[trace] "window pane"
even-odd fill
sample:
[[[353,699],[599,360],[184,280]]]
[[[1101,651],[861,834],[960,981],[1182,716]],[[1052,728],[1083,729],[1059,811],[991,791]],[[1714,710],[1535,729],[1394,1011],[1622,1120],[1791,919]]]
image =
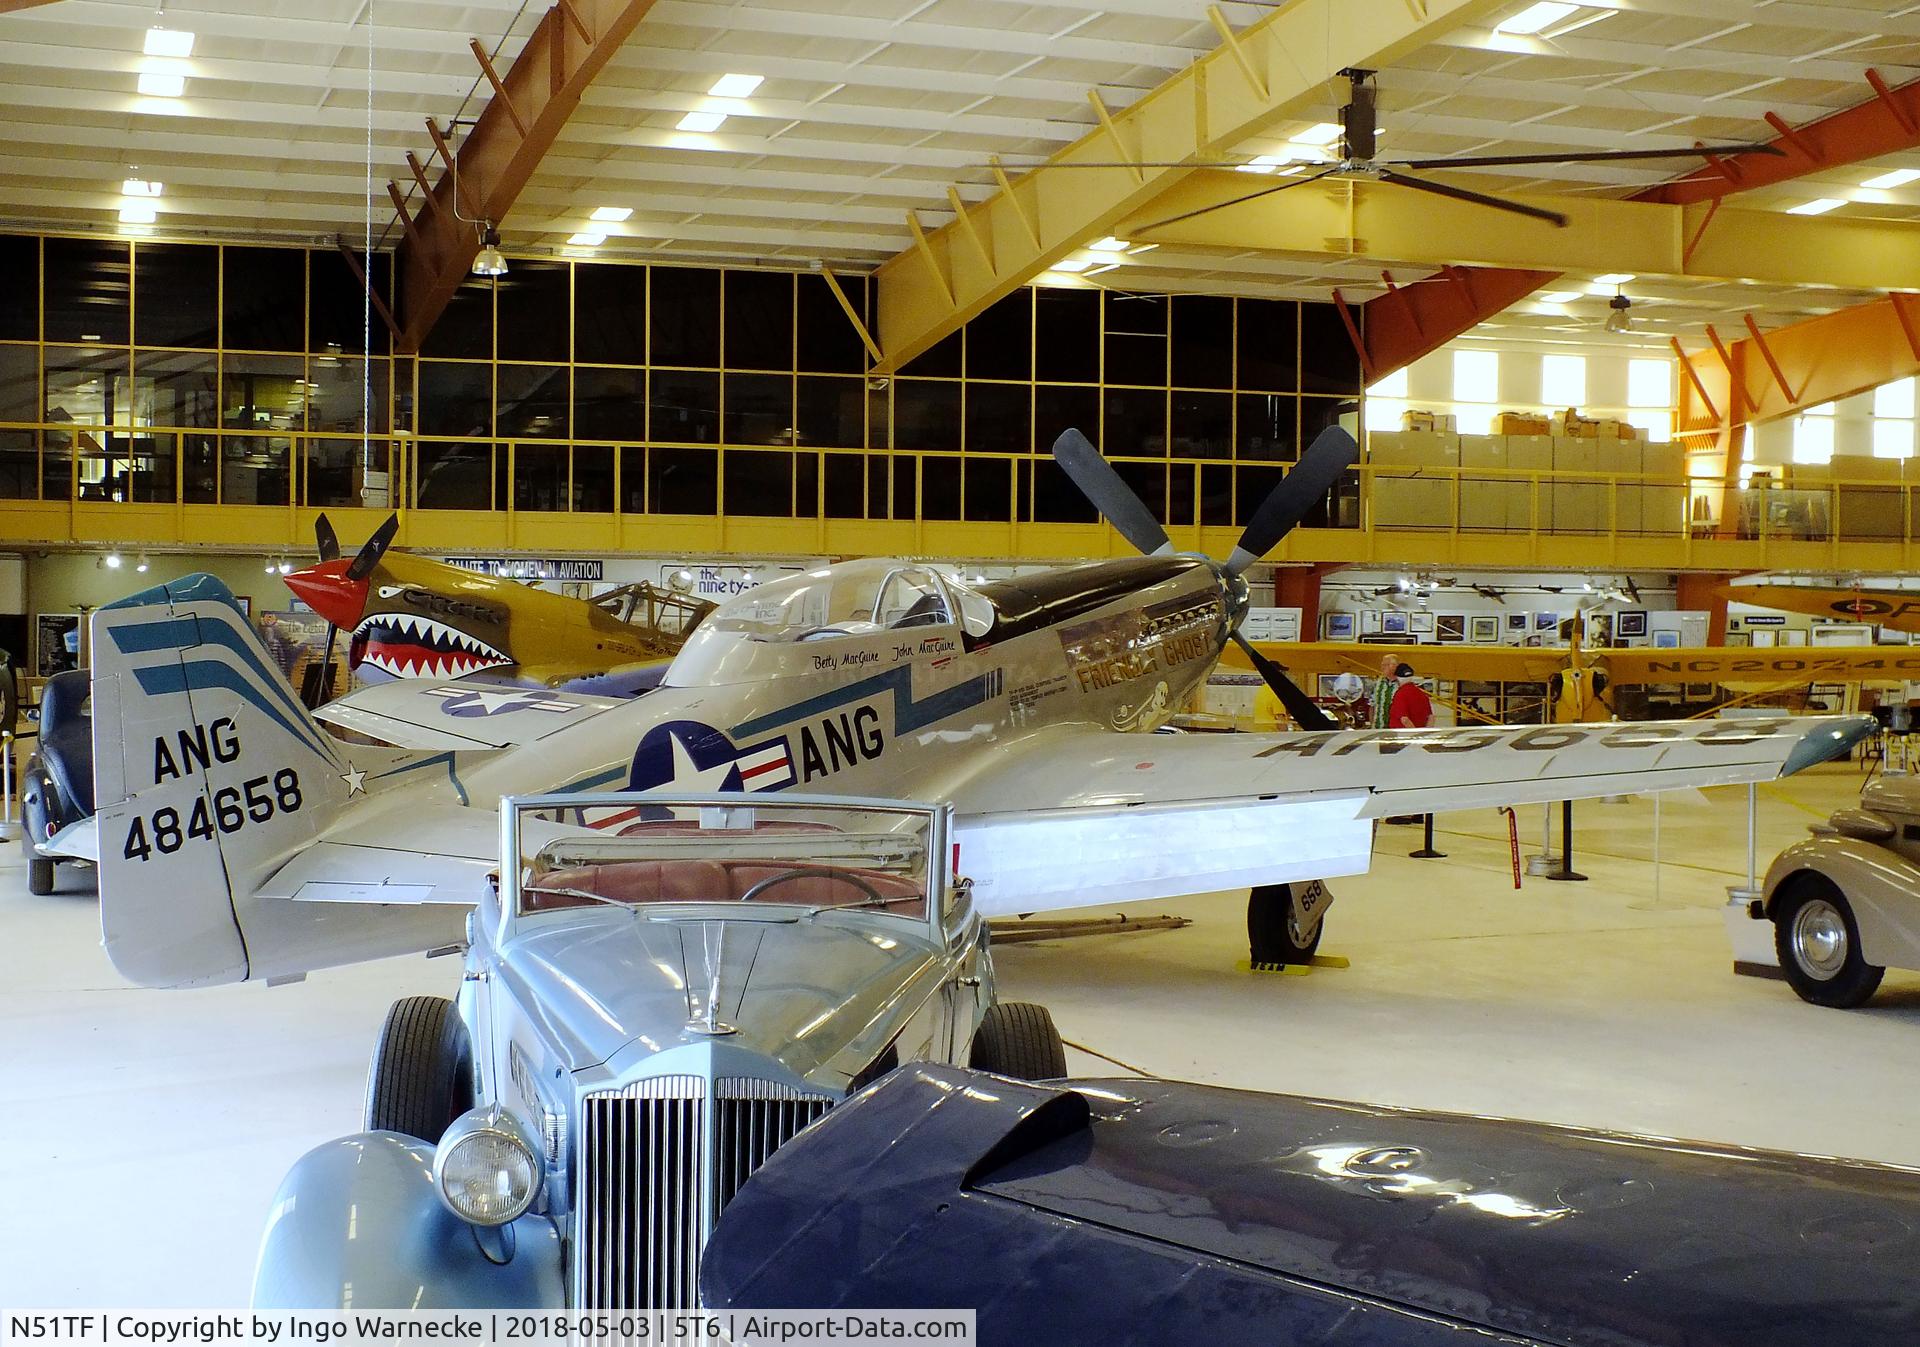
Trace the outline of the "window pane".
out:
[[[570,265],[563,262],[522,262],[516,262],[510,271],[497,279],[498,359],[533,362],[565,362],[571,358]]]
[[[717,509],[718,466],[716,452],[711,450],[649,448],[648,453],[648,499],[650,512],[656,513],[700,515],[713,515]]]
[[[1132,295],[1110,292],[1105,295],[1105,341],[1103,383],[1166,387],[1168,372],[1167,340],[1168,300],[1163,296]]]
[[[1232,494],[1234,469],[1224,466],[1202,464],[1200,471],[1199,523],[1204,526],[1230,526],[1233,521]]]
[[[860,448],[864,443],[865,421],[865,381],[861,377],[805,376],[797,378],[797,403],[795,424],[799,432],[798,443],[804,446]]]
[[[649,378],[650,417],[648,434],[651,440],[717,444],[720,428],[719,404],[720,380],[718,372],[665,370],[654,369]]]
[[[614,448],[609,446],[576,445],[572,449],[572,509],[583,512],[608,513],[614,511]]]
[[[186,434],[181,437],[180,453],[182,460],[182,498],[185,503],[217,503],[221,465],[221,440],[211,434]]]
[[[1172,301],[1172,381],[1177,386],[1219,389],[1231,388],[1233,378],[1233,300],[1214,296],[1175,296]]]
[[[1914,422],[1910,420],[1876,419],[1873,424],[1873,453],[1874,457],[1901,459],[1912,457],[1914,450]]]
[[[369,364],[365,359],[324,355],[309,359],[308,429],[353,435],[386,435],[389,362],[382,357]],[[362,418],[371,415],[370,423]]]
[[[794,277],[786,274],[729,269],[724,277],[725,333],[724,358],[728,369],[792,370],[793,365]]]
[[[917,489],[918,461],[910,457],[895,457],[891,459],[893,508],[891,517],[898,520],[915,518],[917,509]]]
[[[646,295],[648,268],[643,266],[580,263],[575,266],[574,341],[575,361],[638,365],[646,364]]]
[[[903,366],[901,372],[909,376],[934,376],[957,377],[961,374],[962,332],[954,332]]]
[[[1100,392],[1093,387],[1038,385],[1035,390],[1034,433],[1033,445],[1036,453],[1049,454],[1059,435],[1069,428],[1078,429],[1091,441],[1099,438]]]
[[[305,505],[314,506],[384,507],[392,503],[388,471],[388,444],[384,439],[363,443],[359,440],[310,438],[304,441],[305,475]]]
[[[965,384],[965,446],[968,452],[1027,453],[1032,447],[1030,416],[1031,388],[1025,384],[970,383]]]
[[[958,520],[961,516],[961,460],[953,457],[928,457],[922,460],[923,481],[920,502],[921,517],[930,520]]]
[[[1168,469],[1168,498],[1166,524],[1191,527],[1196,521],[1196,480],[1199,466],[1191,463],[1173,463]]]
[[[1134,456],[1163,457],[1166,452],[1166,424],[1167,394],[1163,389],[1108,389],[1103,398],[1104,415],[1100,448],[1108,456]]]
[[[419,386],[418,433],[431,436],[492,437],[492,368],[486,365],[420,361],[418,377]]]
[[[1565,408],[1579,408],[1587,403],[1587,376],[1586,359],[1580,356],[1548,355],[1542,358],[1541,379],[1541,403],[1550,407]]]
[[[820,514],[820,454],[812,452],[802,452],[795,455],[794,487],[795,515],[801,517],[817,518]]]
[[[1241,299],[1237,301],[1238,315],[1237,368],[1238,387],[1244,390],[1294,391],[1299,385],[1299,305],[1291,301]]]
[[[150,416],[149,424],[162,427],[212,428],[220,424],[218,394],[219,356],[209,353],[139,351],[135,357],[135,387]]]
[[[300,249],[228,246],[222,248],[222,345],[228,349],[298,351],[304,346],[306,253]],[[53,259],[50,252],[46,263],[52,276]]]
[[[1667,408],[1673,405],[1672,381],[1673,377],[1673,363],[1665,359],[1634,359],[1629,361],[1628,376],[1628,402],[1631,407]]]
[[[1002,458],[969,458],[963,461],[965,486],[964,517],[971,521],[1007,521],[1012,518],[1011,477],[1010,461]]]
[[[1232,429],[1233,395],[1226,393],[1179,391],[1171,393],[1171,452],[1176,457],[1230,458],[1232,454]]]
[[[793,457],[791,453],[745,451],[729,451],[724,457],[724,509],[727,514],[785,517],[792,516]]]
[[[619,450],[620,497],[619,510],[624,513],[637,514],[646,512],[647,450],[641,446],[623,447]]]
[[[995,303],[967,324],[966,345],[967,376],[974,379],[1025,380],[1030,379],[1033,332],[1033,289],[1022,287]]]
[[[1495,402],[1498,398],[1499,356],[1496,352],[1465,350],[1453,354],[1453,400],[1461,402]]]
[[[866,469],[864,456],[856,454],[830,454],[825,455],[824,482],[824,514],[831,518],[864,518]]]
[[[652,363],[658,365],[691,366],[717,368],[720,360],[720,274],[718,270],[654,266],[650,270],[651,302],[649,331]]]
[[[497,367],[496,402],[496,434],[501,438],[569,438],[570,397],[569,370],[564,367],[502,364]]]
[[[210,245],[142,244],[135,247],[136,288],[135,340],[138,344],[214,348],[218,343],[219,249]]]
[[[917,450],[956,450],[960,448],[961,384],[914,379],[895,379],[892,385],[895,400],[893,437],[895,448]]]
[[[1882,385],[1874,390],[1873,415],[1877,417],[1912,419],[1915,414],[1915,380],[1910,377]]]
[[[1083,523],[1098,522],[1098,512],[1051,458],[1036,459],[1033,468],[1033,489],[1032,518],[1041,522],[1068,522]]]
[[[725,442],[732,444],[793,444],[793,377],[789,374],[729,374],[724,378]]]
[[[35,346],[0,345],[0,422],[39,422],[39,352]]]
[[[494,280],[475,276],[459,285],[441,316],[428,332],[419,351],[425,356],[464,359],[491,359],[494,354]]]
[[[864,343],[822,276],[806,275],[798,276],[798,368],[806,371],[860,373],[867,369],[867,354]],[[857,312],[866,313],[868,285],[864,277],[851,276],[838,278],[842,289]]]
[[[222,461],[221,499],[224,504],[286,505],[290,500],[291,441],[287,436],[227,436],[221,441]]]
[[[71,422],[104,426],[112,419],[108,410],[117,384],[123,380],[127,369],[128,353],[123,349],[88,347],[47,347],[45,353],[45,420],[49,422]]]
[[[420,442],[416,448],[419,479],[417,505],[425,509],[489,510],[493,507],[493,444],[482,442],[453,444]]]
[[[640,438],[644,435],[646,407],[644,371],[637,369],[608,369],[607,368],[575,367],[573,380],[574,432],[575,438],[610,440]]]
[[[867,457],[868,518],[888,518],[891,495],[889,456],[874,454]]]
[[[33,236],[0,234],[0,275],[7,277],[7,283],[0,287],[0,340],[34,341],[39,339],[40,259],[40,240]]]
[[[512,448],[513,498],[516,509],[537,512],[563,511],[567,508],[568,452],[565,445],[519,443]]]
[[[1404,366],[1380,379],[1366,390],[1369,397],[1378,397],[1388,399],[1406,399],[1409,391],[1409,367]]]
[[[1358,354],[1338,309],[1330,303],[1302,303],[1300,307],[1301,391],[1357,397],[1363,383]]]
[[[308,350],[322,354],[364,355],[368,338],[376,355],[390,351],[391,336],[378,311],[366,298],[366,289],[356,269],[338,249],[315,248],[307,255],[310,278],[308,334]],[[364,267],[375,291],[392,313],[391,253],[375,253],[369,263],[356,251],[354,261]]]
[[[1094,383],[1100,379],[1100,341],[1099,312],[1100,292],[1091,290],[1038,288],[1034,291],[1035,313],[1035,376],[1042,381],[1069,383]]]
[[[1165,464],[1133,462],[1121,462],[1114,465],[1121,478],[1140,499],[1146,503],[1155,518],[1166,522],[1166,490],[1167,468]]]
[[[0,499],[18,500],[35,499],[38,495],[38,443],[36,432],[21,430],[0,430]]]
[[[1233,524],[1244,526],[1249,522],[1253,513],[1281,481],[1284,470],[1276,467],[1246,466],[1235,468],[1236,494]]]
[[[98,341],[105,344],[126,344],[129,339],[130,256],[128,243],[86,239],[49,238],[44,240],[44,267],[46,283],[45,339],[51,342]]]
[[[222,425],[229,429],[252,430],[266,429],[295,430],[303,427],[308,393],[304,356],[229,354],[223,358]]]

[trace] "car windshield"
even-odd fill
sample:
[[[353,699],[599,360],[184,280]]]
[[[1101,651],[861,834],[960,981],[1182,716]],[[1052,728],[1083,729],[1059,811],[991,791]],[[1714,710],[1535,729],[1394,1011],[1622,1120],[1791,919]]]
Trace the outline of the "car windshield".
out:
[[[952,624],[947,585],[930,569],[883,559],[867,559],[833,565],[757,587],[724,603],[708,621],[715,629],[740,632],[758,641],[814,641],[874,634],[906,628]]]
[[[811,804],[660,804],[630,798],[580,807],[528,806],[520,810],[521,863],[517,914],[522,916],[593,905],[714,904],[763,903],[816,909],[866,909],[925,921],[930,909],[929,865],[933,816],[929,811]]]

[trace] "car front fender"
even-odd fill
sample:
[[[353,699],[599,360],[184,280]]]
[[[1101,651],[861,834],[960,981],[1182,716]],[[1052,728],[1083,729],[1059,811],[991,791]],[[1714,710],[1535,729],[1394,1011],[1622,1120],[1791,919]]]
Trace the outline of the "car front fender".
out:
[[[328,1142],[299,1159],[276,1194],[256,1268],[252,1305],[261,1309],[559,1308],[566,1304],[560,1235],[549,1218],[530,1213],[510,1224],[512,1258],[501,1265],[490,1260],[477,1241],[475,1228],[455,1216],[440,1200],[431,1175],[434,1147],[393,1132],[368,1132]]]
[[[1920,868],[1898,853],[1868,841],[1836,835],[1818,835],[1796,843],[1780,853],[1770,865],[1763,886],[1763,912],[1771,919],[1783,886],[1798,873],[1817,873],[1832,882],[1846,896],[1858,930],[1862,957],[1870,964],[1911,969],[1920,968]]]

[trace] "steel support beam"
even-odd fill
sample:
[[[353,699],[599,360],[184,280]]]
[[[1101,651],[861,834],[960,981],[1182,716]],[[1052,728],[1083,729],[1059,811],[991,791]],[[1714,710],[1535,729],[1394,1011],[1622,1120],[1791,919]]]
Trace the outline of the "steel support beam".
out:
[[[1423,282],[1398,288],[1363,305],[1365,365],[1370,383],[1416,361],[1553,280],[1558,273],[1546,271],[1450,267]]]
[[[1896,293],[1877,301],[1687,353],[1675,424],[1676,433],[1704,435],[1778,419],[1920,373],[1920,296]]]
[[[1509,0],[1289,0],[1237,34],[1233,43],[1209,53],[1124,110],[1112,113],[1096,101],[1096,127],[1048,161],[968,210],[969,224],[949,223],[882,265],[877,274],[878,335],[890,369],[910,359],[1086,242],[1100,238],[1210,158],[1222,156],[1295,112],[1346,67],[1388,66],[1447,28],[1492,13]],[[1067,167],[1074,164],[1116,164],[1112,167]]]
[[[455,201],[453,169],[443,172],[426,197],[424,208],[409,214],[404,204],[399,209],[408,234],[397,254],[402,351],[416,351],[468,273],[479,246],[478,226],[470,222],[473,214],[501,223],[578,105],[584,91],[644,18],[654,0],[568,0],[548,11],[508,70],[500,74],[476,43],[481,71],[496,91],[456,151],[461,200]],[[409,155],[412,172],[425,176]]]

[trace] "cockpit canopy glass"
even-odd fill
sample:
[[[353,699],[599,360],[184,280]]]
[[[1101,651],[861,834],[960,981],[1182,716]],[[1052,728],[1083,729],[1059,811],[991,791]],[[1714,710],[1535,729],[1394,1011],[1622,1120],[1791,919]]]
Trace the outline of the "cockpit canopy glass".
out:
[[[761,585],[724,603],[708,620],[708,626],[768,642],[807,642],[955,624],[957,605],[968,620],[968,630],[978,635],[991,625],[991,607],[931,569],[881,558],[841,563]]]
[[[597,905],[636,907],[663,904],[775,904],[819,911],[859,909],[926,921],[936,905],[933,863],[935,814],[928,809],[772,803],[674,804],[601,796],[584,806],[525,805],[515,807],[520,856],[517,917]]]

